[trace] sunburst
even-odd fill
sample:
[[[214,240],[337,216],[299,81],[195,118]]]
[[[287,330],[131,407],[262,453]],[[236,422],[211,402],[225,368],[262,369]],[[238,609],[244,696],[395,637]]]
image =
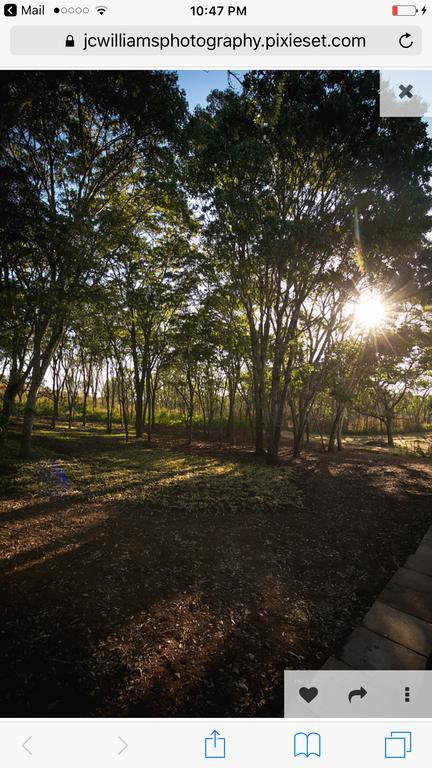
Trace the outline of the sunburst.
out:
[[[387,310],[386,305],[382,297],[377,293],[367,291],[359,295],[357,300],[354,305],[354,324],[360,328],[367,331],[376,330],[384,326],[387,318]]]

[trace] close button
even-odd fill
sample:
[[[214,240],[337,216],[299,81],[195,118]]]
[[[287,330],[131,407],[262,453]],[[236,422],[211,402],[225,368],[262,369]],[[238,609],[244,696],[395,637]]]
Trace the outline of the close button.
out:
[[[413,85],[411,84],[407,86],[401,85],[399,85],[399,87],[400,91],[399,96],[400,99],[408,98],[412,100],[413,96],[412,89],[413,91]]]

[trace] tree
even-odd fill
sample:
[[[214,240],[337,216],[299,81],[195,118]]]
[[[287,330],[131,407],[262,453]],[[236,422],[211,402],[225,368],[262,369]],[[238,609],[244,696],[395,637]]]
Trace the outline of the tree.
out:
[[[147,212],[121,240],[122,246],[108,274],[107,284],[109,288],[110,304],[109,310],[116,326],[123,333],[132,360],[135,397],[135,434],[139,439],[143,436],[146,425],[149,441],[152,432],[158,381],[161,369],[169,352],[169,339],[178,314],[187,304],[191,290],[196,280],[194,273],[194,251],[189,242],[190,234],[193,229],[191,221],[185,210],[183,196],[176,194],[175,187],[169,201],[165,197],[148,204]]]
[[[422,362],[423,358],[423,350],[413,344],[411,328],[406,327],[368,343],[366,355],[372,369],[365,383],[364,389],[360,396],[358,408],[360,412],[365,413],[379,420],[385,426],[388,446],[394,447],[394,423],[398,408],[406,395],[424,373]]]
[[[335,345],[327,382],[329,393],[334,402],[334,408],[328,444],[328,452],[332,453],[337,445],[338,451],[342,450],[342,429],[348,408],[352,403],[367,374],[369,363],[365,354],[365,346],[363,340],[356,335],[352,334],[341,337]]]
[[[101,280],[109,257],[103,240],[104,230],[98,226],[99,218],[111,195],[121,190],[138,158],[152,168],[154,156],[170,151],[179,138],[179,128],[185,116],[185,103],[176,86],[175,76],[153,72],[141,72],[125,80],[122,73],[71,73],[4,74],[1,89],[7,118],[2,137],[1,163],[12,178],[26,179],[25,195],[42,211],[35,221],[37,248],[15,248],[4,255],[3,273],[7,278],[7,286],[17,285],[13,295],[25,297],[25,309],[22,313],[26,319],[29,339],[24,356],[25,362],[17,372],[11,363],[11,372],[18,385],[11,384],[7,403],[13,399],[16,387],[29,378],[29,389],[26,403],[20,452],[23,459],[29,455],[37,394],[48,367],[70,323],[71,309],[86,298],[90,287]],[[18,352],[13,359],[21,359]]]
[[[351,273],[353,281],[360,271],[378,275],[386,274],[404,261],[408,266],[410,282],[421,272],[431,196],[428,184],[432,157],[431,144],[422,121],[380,121],[376,103],[377,73],[362,72],[251,72],[244,77],[242,94],[231,91],[213,93],[207,109],[199,112],[195,119],[195,183],[205,201],[208,214],[206,237],[209,251],[240,297],[248,320],[254,389],[257,454],[266,451],[269,463],[277,461],[284,410],[293,375],[301,314],[311,295],[328,285],[340,272]],[[397,147],[409,145],[410,151],[402,156]],[[355,213],[357,240],[352,234]]]

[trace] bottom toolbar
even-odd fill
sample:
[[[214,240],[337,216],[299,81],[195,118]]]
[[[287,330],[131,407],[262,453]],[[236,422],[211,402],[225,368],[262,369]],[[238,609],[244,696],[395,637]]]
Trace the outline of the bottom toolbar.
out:
[[[58,767],[102,765],[106,768],[123,764],[131,768],[147,766],[154,768],[204,768],[210,760],[219,760],[216,765],[239,768],[259,768],[268,763],[274,768],[298,765],[327,768],[362,768],[367,764],[371,768],[389,765],[388,759],[403,761],[395,764],[424,768],[430,768],[432,720],[386,721],[355,721],[349,720],[315,721],[250,719],[246,720],[119,720],[40,720],[0,721],[0,764],[20,768],[24,766]]]

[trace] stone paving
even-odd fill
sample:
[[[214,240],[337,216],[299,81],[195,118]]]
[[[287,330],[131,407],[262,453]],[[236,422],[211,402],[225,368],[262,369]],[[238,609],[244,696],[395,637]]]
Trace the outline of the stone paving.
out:
[[[399,569],[388,583],[364,618],[362,625],[355,629],[340,652],[327,661],[322,669],[406,670],[404,669],[420,670],[425,669],[432,654],[432,525],[414,555],[410,556],[404,566]]]

